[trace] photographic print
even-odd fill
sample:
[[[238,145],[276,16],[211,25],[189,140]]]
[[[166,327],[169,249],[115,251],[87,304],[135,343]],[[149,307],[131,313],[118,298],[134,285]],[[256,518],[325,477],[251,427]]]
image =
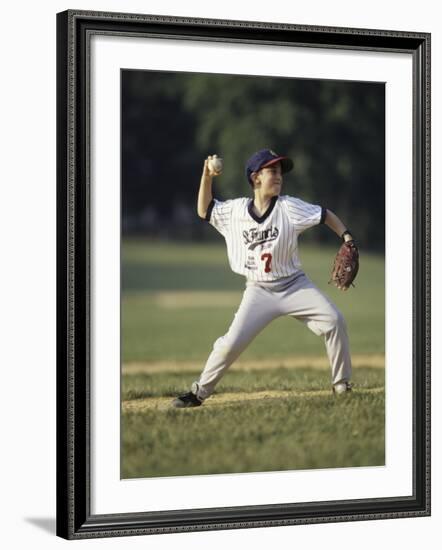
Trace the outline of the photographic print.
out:
[[[57,17],[57,535],[71,539],[424,516],[430,514],[430,79],[430,37],[427,33],[342,28],[69,10]]]
[[[122,478],[252,472],[299,469],[377,466],[384,465],[385,401],[384,388],[385,198],[385,85],[380,83],[121,70],[122,189]],[[334,259],[342,243],[345,251],[344,263],[351,276],[361,263],[355,282],[331,281]]]

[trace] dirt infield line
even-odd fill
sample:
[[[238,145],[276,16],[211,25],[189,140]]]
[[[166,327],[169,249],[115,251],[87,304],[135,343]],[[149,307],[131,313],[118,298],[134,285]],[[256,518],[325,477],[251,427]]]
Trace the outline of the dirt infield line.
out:
[[[295,397],[313,397],[320,396],[331,397],[331,390],[325,390],[306,391],[288,390],[269,390],[251,393],[246,393],[242,392],[236,393],[226,393],[212,397],[204,405],[205,408],[210,407],[218,407],[242,402],[246,402],[270,399],[277,399]],[[149,410],[168,410],[172,409],[171,404],[172,398],[168,398],[161,397],[159,398],[150,398],[122,401],[122,413],[141,412]],[[374,388],[361,388],[354,391],[360,394],[378,394],[384,392],[384,387],[376,387]],[[199,408],[193,408],[189,410],[199,410]]]
[[[329,369],[329,364],[325,354],[320,356],[296,356],[281,358],[271,358],[252,360],[238,361],[232,365],[231,370],[254,370],[278,368],[282,367],[287,368],[306,368]],[[123,364],[123,374],[146,374],[166,372],[180,372],[201,370],[203,366],[199,361],[158,361],[154,362],[132,362]],[[360,354],[352,356],[352,363],[354,368],[362,367],[385,368],[385,356],[382,354]]]

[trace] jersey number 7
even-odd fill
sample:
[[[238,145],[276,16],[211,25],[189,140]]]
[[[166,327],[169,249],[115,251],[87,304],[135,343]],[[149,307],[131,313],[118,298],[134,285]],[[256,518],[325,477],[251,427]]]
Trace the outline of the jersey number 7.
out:
[[[265,261],[265,266],[264,270],[267,274],[268,273],[271,271],[271,268],[272,254],[268,253],[263,253],[260,260]]]

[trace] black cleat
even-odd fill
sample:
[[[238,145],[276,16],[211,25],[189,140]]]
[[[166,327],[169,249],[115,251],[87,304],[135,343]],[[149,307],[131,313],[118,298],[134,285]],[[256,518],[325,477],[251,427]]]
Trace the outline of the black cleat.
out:
[[[172,401],[172,406],[175,408],[181,408],[196,407],[201,406],[203,402],[196,395],[196,394],[191,391],[179,396]]]

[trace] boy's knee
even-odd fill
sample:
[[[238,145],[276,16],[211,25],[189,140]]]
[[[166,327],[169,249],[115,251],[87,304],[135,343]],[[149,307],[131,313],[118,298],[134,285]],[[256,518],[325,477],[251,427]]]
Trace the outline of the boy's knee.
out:
[[[341,312],[336,308],[332,308],[328,313],[326,318],[326,322],[327,328],[326,332],[333,330],[344,328],[345,330],[345,320]]]
[[[320,336],[328,334],[332,332],[339,331],[346,328],[345,320],[341,312],[336,308],[331,308],[321,316],[322,317],[308,323],[309,328],[317,335]]]

